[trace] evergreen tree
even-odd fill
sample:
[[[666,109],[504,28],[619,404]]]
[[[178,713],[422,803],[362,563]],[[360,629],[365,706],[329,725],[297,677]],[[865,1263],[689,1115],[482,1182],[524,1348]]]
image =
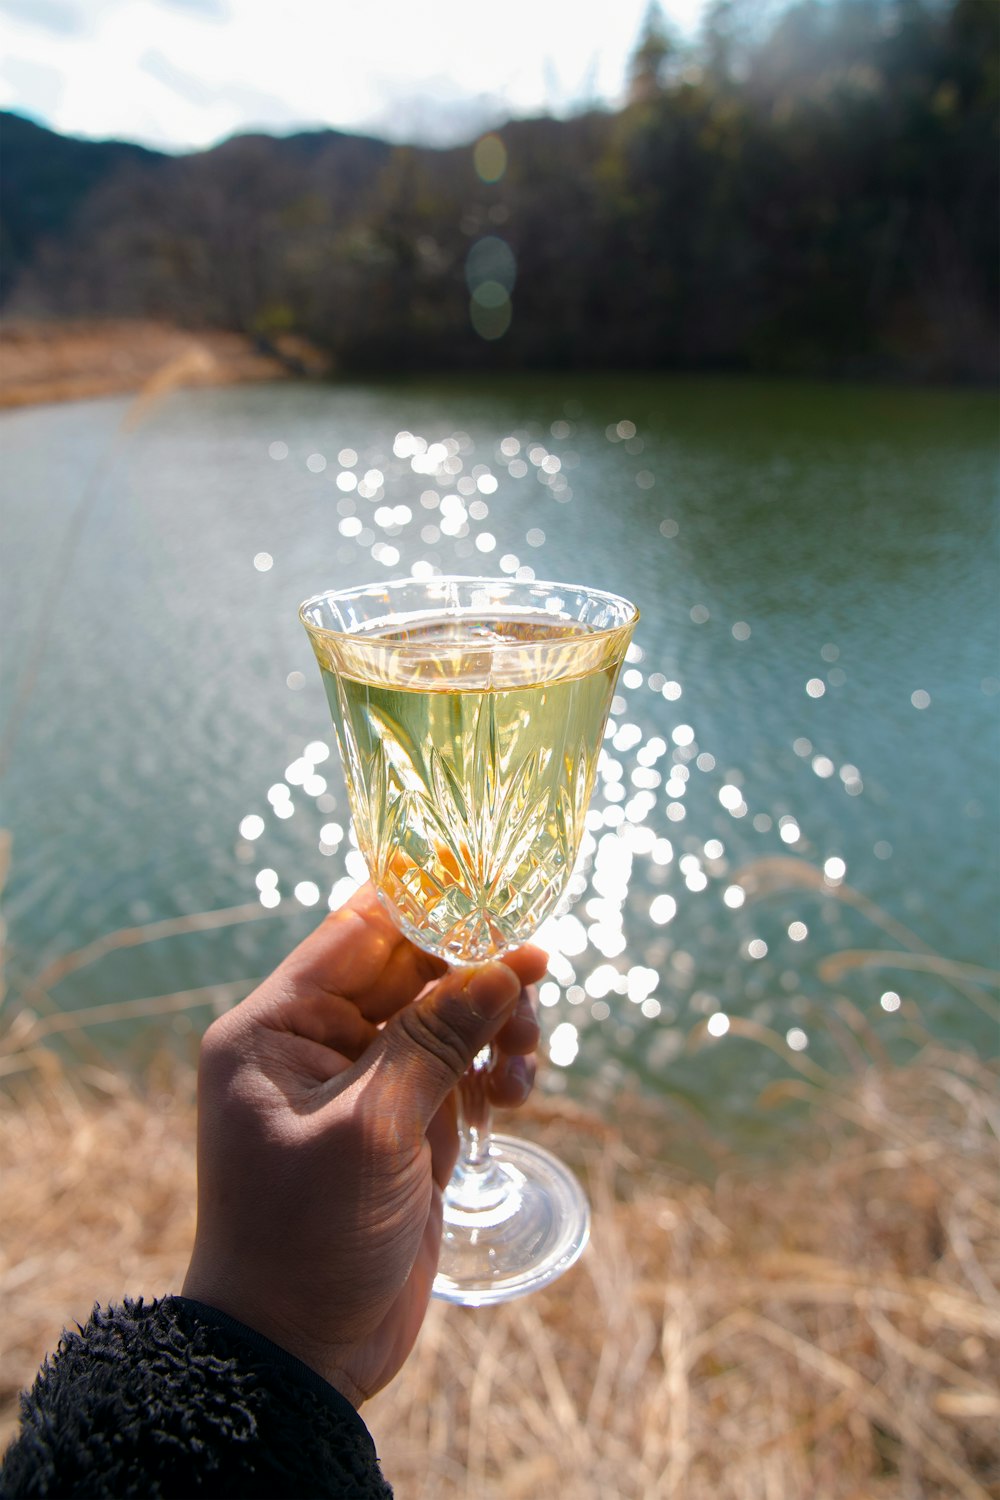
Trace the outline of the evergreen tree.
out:
[[[627,100],[629,104],[646,103],[657,97],[663,90],[667,66],[676,47],[658,0],[649,0],[638,41],[629,62]]]

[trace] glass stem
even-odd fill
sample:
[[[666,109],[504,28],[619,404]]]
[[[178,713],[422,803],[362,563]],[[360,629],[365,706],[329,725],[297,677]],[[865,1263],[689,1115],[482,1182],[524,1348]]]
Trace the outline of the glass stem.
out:
[[[445,1195],[446,1205],[468,1213],[493,1209],[509,1194],[510,1183],[492,1155],[491,1108],[489,1097],[489,1078],[496,1061],[493,1047],[488,1046],[480,1052],[459,1084],[459,1159]]]

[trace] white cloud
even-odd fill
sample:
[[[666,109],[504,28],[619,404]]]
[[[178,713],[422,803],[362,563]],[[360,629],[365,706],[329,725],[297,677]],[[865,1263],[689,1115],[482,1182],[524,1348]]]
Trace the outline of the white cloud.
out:
[[[647,0],[625,0],[617,7],[593,0],[506,0],[505,6],[476,7],[465,0],[437,0],[425,7],[404,0],[239,0],[0,0],[5,54],[22,65],[2,78],[2,102],[37,115],[64,132],[100,137],[116,136],[174,150],[204,146],[240,129],[332,126],[343,129],[381,128],[385,134],[467,138],[498,114],[564,113],[595,97],[611,103],[620,97],[629,56],[642,22]],[[681,26],[692,26],[704,0],[668,0],[664,8]]]
[[[50,32],[69,34],[84,32],[88,29],[87,15],[78,0],[0,0],[0,13]]]

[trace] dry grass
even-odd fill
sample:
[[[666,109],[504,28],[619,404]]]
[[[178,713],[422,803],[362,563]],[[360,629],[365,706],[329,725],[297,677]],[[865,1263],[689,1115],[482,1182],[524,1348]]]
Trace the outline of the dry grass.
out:
[[[282,359],[259,352],[245,335],[215,330],[200,331],[195,334],[159,323],[123,320],[61,322],[26,322],[5,324],[0,355],[0,408],[102,396],[140,390],[151,396],[157,395],[156,382],[166,380],[171,387],[230,384],[283,378],[289,371]],[[326,374],[326,362],[304,341],[285,336],[276,341],[283,355],[309,374]]]
[[[594,1242],[579,1266],[554,1288],[503,1307],[472,1312],[434,1304],[415,1353],[398,1380],[365,1411],[400,1500],[505,1500],[554,1493],[595,1500],[863,1500],[979,1500],[1000,1494],[1000,1292],[996,1078],[970,1059],[929,1049],[905,1071],[869,1068],[841,1086],[796,1084],[812,1096],[812,1123],[791,1160],[754,1171],[733,1161],[706,1185],[672,1171],[661,1123],[642,1105],[619,1113],[615,1127],[587,1114],[538,1104],[518,1129],[546,1140],[584,1172],[594,1204]],[[4,1222],[0,1280],[1,1443],[13,1428],[16,1393],[68,1321],[85,1318],[94,1299],[178,1288],[193,1228],[193,1109],[191,1079],[166,1068],[138,1093],[94,1065],[69,1075],[53,1063],[11,1083],[0,1113]]]

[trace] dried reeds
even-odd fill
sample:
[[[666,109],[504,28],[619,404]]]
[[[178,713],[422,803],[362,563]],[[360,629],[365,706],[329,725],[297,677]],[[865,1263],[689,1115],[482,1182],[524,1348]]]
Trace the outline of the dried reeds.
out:
[[[0,409],[49,402],[93,398],[140,390],[148,397],[179,386],[201,386],[281,379],[287,372],[280,359],[260,353],[244,335],[208,329],[195,335],[177,328],[147,321],[114,319],[48,322],[34,321],[8,323],[4,331],[4,358],[0,378]]]
[[[434,1303],[418,1346],[401,1375],[365,1412],[400,1500],[512,1500],[555,1492],[589,1500],[827,1500],[996,1496],[1000,1485],[1000,1249],[994,1076],[974,1060],[930,1046],[905,1070],[871,1067],[836,1086],[802,1078],[793,1089],[812,1098],[812,1122],[796,1154],[754,1170],[734,1160],[709,1184],[684,1178],[669,1167],[670,1143],[647,1106],[618,1111],[615,1127],[566,1107],[538,1105],[517,1129],[542,1138],[583,1171],[594,1203],[594,1242],[576,1270],[531,1299],[473,1312]],[[193,1229],[193,1099],[190,1079],[173,1066],[138,1092],[97,1068],[38,1074],[0,1107],[4,1224],[0,1280],[3,1385],[1,1441],[13,1430],[15,1395],[68,1320],[85,1318],[93,1300],[178,1288]]]
[[[594,1247],[571,1275],[535,1299],[474,1313],[435,1307],[411,1364],[368,1413],[401,1496],[525,1497],[548,1492],[625,1500],[893,1496],[987,1497],[1000,1481],[998,1354],[1000,1346],[1000,1241],[991,1074],[966,1060],[931,1050],[913,1069],[869,1074],[833,1101],[855,1122],[787,1163],[754,1174],[734,1166],[710,1187],[680,1180],[631,1152],[625,1132],[610,1131],[587,1165],[595,1214]],[[564,1128],[556,1149],[572,1153],[574,1132]]]

